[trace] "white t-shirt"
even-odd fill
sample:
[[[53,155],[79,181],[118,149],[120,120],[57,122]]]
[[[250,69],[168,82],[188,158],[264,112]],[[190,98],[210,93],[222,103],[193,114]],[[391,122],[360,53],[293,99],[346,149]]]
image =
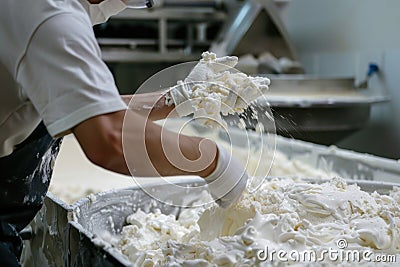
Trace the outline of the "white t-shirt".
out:
[[[0,14],[0,157],[12,153],[14,146],[22,142],[35,128],[42,119],[52,137],[62,135],[81,122],[91,117],[98,115],[127,109],[119,94],[112,75],[105,64],[101,59],[101,53],[93,32],[89,16],[78,0],[2,0]]]

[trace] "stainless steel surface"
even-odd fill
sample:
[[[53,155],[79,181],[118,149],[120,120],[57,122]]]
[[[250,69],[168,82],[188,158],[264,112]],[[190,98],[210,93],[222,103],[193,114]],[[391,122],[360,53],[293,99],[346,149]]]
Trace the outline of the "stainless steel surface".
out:
[[[210,50],[216,53],[220,56],[233,54],[240,55],[248,53],[256,55],[265,52],[270,52],[277,57],[285,56],[293,60],[298,60],[297,54],[293,45],[290,41],[288,34],[279,16],[278,9],[273,0],[249,0],[240,5],[236,3],[228,4],[229,15],[219,36],[213,43]],[[275,29],[278,33],[278,36],[272,33]]]
[[[323,170],[327,172],[333,172],[338,174],[345,179],[352,180],[363,180],[394,183],[400,183],[400,162],[395,160],[375,156],[371,155],[338,148],[334,146],[328,146],[316,144],[295,139],[291,139],[277,135],[275,138],[276,145],[276,149],[288,157],[289,160],[296,160],[316,169]],[[254,143],[260,140],[258,134],[251,131],[245,133],[239,129],[230,129],[231,140],[242,140],[243,144],[235,142],[238,146],[246,147],[247,142]],[[171,130],[180,129],[181,121],[175,121],[168,125]]]
[[[24,241],[24,246],[21,259],[21,264],[26,267],[47,266],[70,266],[69,243],[69,233],[70,227],[68,214],[72,211],[72,207],[62,201],[52,194],[48,193],[43,206],[31,223],[32,235],[31,239]]]
[[[173,19],[194,20],[202,20],[206,19],[213,20],[221,20],[226,18],[226,13],[221,11],[217,11],[212,8],[201,8],[203,7],[195,8],[181,8],[176,7],[172,8],[157,8],[149,10],[134,10],[126,9],[112,17],[112,19],[127,19],[150,20],[156,20],[160,18]]]
[[[200,1],[198,4],[193,1],[173,1],[164,3],[164,7],[160,7],[148,10],[140,10],[126,9],[120,13],[114,16],[105,24],[94,28],[95,32],[102,50],[103,61],[114,63],[125,63],[148,62],[158,63],[163,62],[174,62],[176,63],[198,59],[203,51],[207,50],[211,44],[213,35],[218,31],[226,17],[226,13],[224,11],[217,9],[217,5],[205,4],[215,1]]]
[[[222,3],[222,1],[218,0],[163,0],[161,4],[166,7],[213,7],[219,7]]]
[[[327,107],[363,104],[372,104],[389,101],[389,96],[383,93],[377,93],[371,90],[366,90],[360,89],[356,86],[354,77],[327,77],[311,75],[269,75],[261,74],[257,76],[267,76],[271,81],[270,89],[267,93],[267,98],[270,105],[276,107],[319,107],[323,106]],[[266,103],[258,102],[261,106]]]
[[[276,133],[283,136],[320,144],[331,145],[360,130],[367,124],[370,118],[371,105],[362,103],[356,104],[349,104],[349,103],[337,105],[331,104],[297,103],[291,103],[283,102],[282,106],[280,102],[274,103],[272,102],[269,107],[262,105],[252,107],[259,115],[271,109],[274,120]],[[257,123],[252,117],[252,113],[248,110],[245,111],[247,122],[247,129],[255,130]],[[262,118],[257,122],[270,126],[271,122],[268,118]],[[235,117],[231,115],[224,118],[229,122],[235,121]]]
[[[267,77],[271,79],[272,83],[272,90],[275,90],[279,92],[282,91],[286,92],[287,91],[298,92],[301,96],[301,93],[306,92],[333,91],[344,92],[350,90],[355,90],[354,83],[354,77],[327,77],[311,75],[274,75],[268,74]]]
[[[270,90],[266,93],[266,97],[258,99],[254,108],[261,114],[266,109],[271,109],[275,120],[276,128],[276,132],[281,135],[320,144],[331,145],[360,130],[366,126],[370,119],[371,110],[373,105],[389,101],[389,96],[371,89],[362,89],[356,88],[354,78],[352,77],[325,77],[309,75],[266,75],[271,81]],[[231,120],[233,116],[228,116],[227,120]],[[263,76],[266,74],[260,74],[256,76]]]
[[[299,106],[293,105],[292,107],[284,106],[274,106],[271,104],[271,109],[275,124],[276,133],[283,136],[326,145],[331,145],[361,129],[368,123],[370,117],[371,105],[365,104],[338,106],[333,105],[327,106]],[[249,129],[255,130],[252,125],[256,125],[251,118],[251,114],[248,113]],[[260,115],[266,110],[261,106],[253,107]],[[260,118],[259,123],[270,124],[270,120],[266,121]],[[227,121],[234,120],[234,117],[228,116],[226,119]]]
[[[400,183],[400,164],[397,160],[388,159],[371,155],[338,148],[334,146],[327,147],[326,146],[278,136],[276,139],[276,146],[278,150],[287,155],[290,160],[294,159],[320,170],[331,171],[338,174],[345,179],[361,181],[372,181],[377,182]]]
[[[167,62],[176,63],[178,59],[184,61],[191,61],[198,60],[198,56],[182,54],[181,52],[171,52],[165,53],[163,49],[159,52],[153,53],[155,52],[134,52],[129,50],[112,48],[106,48],[102,50],[102,58],[109,63],[126,63],[137,62],[156,63],[160,63]]]
[[[118,235],[125,224],[126,217],[139,209],[148,212],[152,211],[156,208],[160,208],[164,212],[168,214],[178,214],[181,208],[168,205],[157,201],[151,198],[148,194],[136,187],[131,188],[116,190],[96,194],[96,200],[83,199],[74,205],[74,210],[79,210],[76,214],[76,220],[71,222],[70,241],[70,248],[71,262],[75,266],[133,266],[126,257],[107,243],[102,242],[102,238],[112,235]],[[145,187],[152,188],[152,192],[156,191],[160,192],[167,193],[169,187],[162,183],[156,183]],[[177,183],[183,186],[194,184],[188,180]],[[176,202],[183,197],[174,194],[170,196],[175,199]],[[194,182],[198,184],[200,180],[196,179]],[[96,238],[95,243],[92,238]]]

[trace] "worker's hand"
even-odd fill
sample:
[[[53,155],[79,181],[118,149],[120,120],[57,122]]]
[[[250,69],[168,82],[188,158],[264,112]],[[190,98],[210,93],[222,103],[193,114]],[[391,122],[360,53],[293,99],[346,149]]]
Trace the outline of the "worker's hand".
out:
[[[238,58],[233,56],[229,56],[217,58],[214,53],[206,52],[202,55],[203,58],[196,65],[185,79],[184,81],[179,81],[177,85],[170,88],[165,98],[170,99],[170,104],[174,103],[179,116],[186,116],[196,111],[193,108],[193,103],[199,103],[192,100],[198,98],[201,100],[204,95],[204,83],[211,83],[215,84],[207,89],[211,93],[216,91],[221,102],[220,108],[217,110],[224,115],[243,112],[251,102],[264,94],[268,89],[270,81],[264,77],[251,77],[232,68],[238,63]],[[214,108],[208,103],[206,103],[204,108]]]
[[[171,87],[167,92],[165,96],[166,100],[166,104],[169,106],[173,104],[175,105],[175,109],[179,117],[183,117],[188,115],[194,112],[194,109],[191,100],[191,85],[193,84],[187,84],[182,81],[178,81],[176,86]]]
[[[219,205],[224,208],[228,207],[237,201],[246,187],[248,178],[248,176],[245,170],[242,166],[240,162],[231,155],[228,151],[221,147],[222,146],[217,145],[218,149],[218,156],[217,165],[215,169],[209,176],[205,177],[205,180],[208,184],[209,190],[212,196]]]
[[[180,117],[188,115],[194,112],[192,105],[192,99],[196,97],[193,94],[193,88],[196,84],[200,84],[204,82],[215,82],[215,81],[209,79],[219,74],[232,68],[237,64],[238,58],[234,56],[228,56],[217,58],[215,54],[208,52],[204,52],[202,55],[202,59],[195,66],[191,71],[187,77],[182,81],[178,81],[177,85],[170,88],[167,92],[166,99],[167,97],[167,104],[175,104],[176,111]]]
[[[246,84],[240,88],[234,87],[230,90],[228,98],[226,105],[228,107],[232,107],[234,111],[240,113],[244,111],[249,105],[252,102],[266,93],[269,87],[270,80],[264,77],[243,77],[242,84]],[[227,112],[222,111],[223,114],[232,113],[229,111],[225,111]]]
[[[209,78],[235,67],[238,62],[238,57],[234,56],[226,56],[218,58],[216,57],[215,53],[205,52],[202,55],[202,59],[196,65],[185,79],[183,82],[188,83],[209,81]]]

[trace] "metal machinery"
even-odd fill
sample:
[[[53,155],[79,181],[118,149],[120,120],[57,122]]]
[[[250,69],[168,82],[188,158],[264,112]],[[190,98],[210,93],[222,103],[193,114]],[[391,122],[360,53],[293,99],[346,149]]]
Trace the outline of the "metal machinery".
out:
[[[318,77],[304,73],[296,53],[279,15],[279,7],[286,4],[284,0],[250,0],[246,1],[208,0],[195,1],[187,0],[165,0],[160,2],[152,9],[128,9],[112,18],[108,23],[97,26],[95,30],[105,60],[114,72],[119,87],[122,93],[132,93],[148,78],[157,72],[169,66],[182,62],[198,60],[202,52],[207,50],[216,52],[218,56],[235,55],[241,57],[237,69],[251,75],[266,75],[272,79],[269,104],[274,114],[277,132],[282,135],[324,144],[332,144],[364,127],[369,120],[371,104],[387,101],[388,97],[369,88],[357,88],[369,86],[356,86],[354,77]]]
[[[216,37],[227,16],[225,6],[223,2],[211,0],[192,1],[167,0],[163,1],[157,1],[158,5],[151,9],[127,9],[112,18],[108,22],[101,25],[95,26],[95,34],[102,49],[103,59],[108,63],[116,78],[121,93],[131,93],[143,83],[150,76],[167,67],[178,63],[197,60],[199,59],[201,52],[208,50],[212,42]]]
[[[209,48],[213,39],[215,38],[227,16],[222,2],[210,0],[190,1],[165,0],[157,6],[151,9],[126,9],[112,18],[106,23],[95,27],[95,32],[103,52],[103,59],[107,62],[127,63],[142,62],[150,62],[155,63],[166,62],[170,62],[174,63],[192,60],[197,60],[200,52]]]

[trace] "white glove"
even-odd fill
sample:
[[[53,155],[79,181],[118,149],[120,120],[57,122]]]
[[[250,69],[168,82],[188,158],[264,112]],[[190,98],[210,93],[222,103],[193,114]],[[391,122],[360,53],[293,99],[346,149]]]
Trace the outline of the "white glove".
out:
[[[218,159],[216,169],[208,176],[205,179],[208,185],[209,190],[212,196],[219,205],[224,208],[228,207],[237,201],[246,187],[248,178],[248,176],[245,170],[242,166],[240,162],[236,159],[226,150],[222,147],[217,144],[218,150]]]
[[[183,117],[188,115],[194,112],[194,110],[193,106],[191,102],[191,86],[194,84],[187,84],[182,81],[178,81],[176,86],[171,87],[167,92],[165,96],[166,98],[166,104],[169,105],[175,104],[175,109],[179,117]]]
[[[201,59],[187,76],[184,81],[179,81],[177,85],[170,88],[166,95],[167,101],[167,105],[174,103],[179,116],[185,116],[194,112],[199,118],[203,113],[218,121],[221,119],[219,113],[225,115],[236,112],[240,113],[244,111],[250,103],[267,91],[270,80],[263,77],[250,77],[245,74],[231,69],[238,63],[238,58],[233,56],[229,56],[218,58],[214,53],[204,52]],[[210,104],[205,104],[208,99],[219,99],[220,105],[219,109],[215,110]],[[198,105],[201,101],[204,105],[200,107]],[[203,106],[208,106],[208,112]]]
[[[228,56],[217,58],[215,54],[208,52],[204,52],[202,55],[202,59],[195,66],[184,80],[185,81],[178,81],[177,85],[170,88],[166,95],[167,105],[175,104],[177,113],[181,117],[191,114],[195,111],[191,102],[192,98],[193,86],[202,82],[213,82],[209,80],[209,79],[219,73],[223,72],[232,68],[237,64],[238,58],[234,56]]]
[[[226,56],[218,58],[216,56],[214,53],[206,52],[202,52],[202,59],[196,65],[193,69],[185,79],[184,81],[185,83],[196,82],[208,81],[209,78],[214,76],[219,73],[221,73],[234,67],[235,67],[238,62],[238,58],[235,56]]]
[[[249,77],[251,78],[246,77],[242,84],[247,84],[241,88],[239,88],[240,90],[235,92],[232,89],[230,92],[230,96],[235,100],[233,106],[235,111],[239,113],[244,111],[248,106],[252,102],[256,99],[265,94],[269,87],[270,80],[264,77]]]

